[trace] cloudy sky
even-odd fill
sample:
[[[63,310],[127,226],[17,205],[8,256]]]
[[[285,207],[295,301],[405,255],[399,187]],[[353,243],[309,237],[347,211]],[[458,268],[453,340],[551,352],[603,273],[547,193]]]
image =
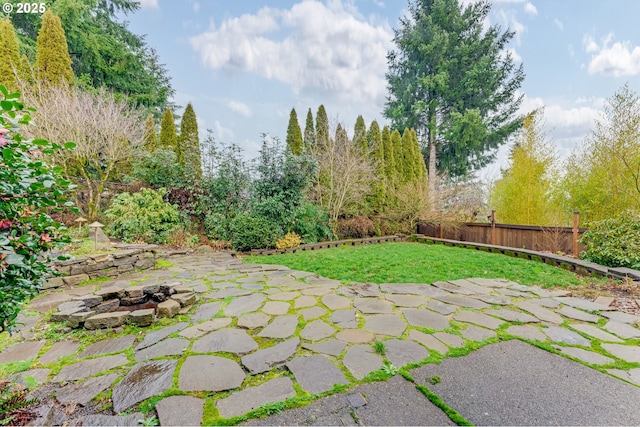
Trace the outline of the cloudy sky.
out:
[[[284,140],[290,111],[294,106],[304,130],[304,119],[309,108],[315,113],[319,104],[324,104],[330,118],[352,129],[357,115],[362,114],[368,124],[374,119],[383,124],[387,123],[382,114],[386,93],[386,53],[393,48],[393,30],[407,9],[406,0],[179,0],[141,0],[142,9],[128,18],[132,32],[144,35],[166,65],[176,92],[175,101],[183,106],[192,101],[203,135],[205,127],[212,129],[217,140],[239,144],[252,158],[259,147],[260,135],[266,133]],[[634,91],[640,92],[640,34],[637,30],[640,2],[636,0],[494,0],[489,22],[517,32],[510,48],[516,60],[523,63],[526,77],[521,90],[525,95],[523,111],[545,106],[546,127],[562,158],[588,134],[606,99],[627,82]],[[502,149],[497,164],[482,173],[489,178],[497,173],[507,150]]]

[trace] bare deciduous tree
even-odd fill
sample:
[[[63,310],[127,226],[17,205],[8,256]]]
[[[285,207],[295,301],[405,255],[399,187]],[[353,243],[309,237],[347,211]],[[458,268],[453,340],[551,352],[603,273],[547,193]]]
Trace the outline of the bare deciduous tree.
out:
[[[89,92],[76,87],[41,87],[23,88],[25,100],[37,109],[32,115],[34,120],[26,130],[30,137],[41,138],[60,144],[69,141],[76,142],[76,149],[72,151],[64,150],[56,151],[54,162],[63,167],[66,178],[75,182],[79,178],[85,181],[89,197],[83,214],[93,219],[97,216],[104,187],[116,169],[132,159],[138,147],[144,144],[144,133],[143,118],[124,101],[115,99],[112,93],[102,89]]]
[[[370,193],[372,183],[375,178],[374,174],[375,168],[368,154],[350,140],[344,130],[340,126],[333,138],[329,138],[327,144],[318,144],[310,149],[310,153],[316,160],[318,164],[318,178],[310,193],[315,201],[327,210],[332,221],[334,233],[338,218],[346,213],[353,207],[364,201],[365,196]]]

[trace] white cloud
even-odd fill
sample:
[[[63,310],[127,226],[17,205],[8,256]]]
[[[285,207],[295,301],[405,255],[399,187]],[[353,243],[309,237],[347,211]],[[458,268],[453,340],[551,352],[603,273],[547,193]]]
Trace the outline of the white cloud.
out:
[[[564,31],[564,26],[562,22],[557,18],[554,19],[554,24],[559,30]]]
[[[537,8],[530,2],[527,2],[524,7],[524,11],[528,14],[534,16],[538,14]]]
[[[198,13],[200,10],[200,4],[199,2],[195,2],[193,5],[193,9],[194,13]]]
[[[295,4],[289,9],[262,8],[256,13],[229,19],[190,40],[192,46],[200,55],[204,64],[213,69],[253,73],[288,84],[296,94],[303,90],[319,91],[336,95],[344,99],[383,103],[386,90],[386,81],[384,75],[387,69],[386,52],[393,48],[392,40],[393,33],[387,24],[372,23],[353,11],[353,4],[344,5],[340,0],[333,0],[325,4],[315,0],[310,0]],[[287,32],[283,39],[279,29]]]
[[[526,27],[522,23],[517,20],[516,15],[513,11],[500,10],[498,14],[499,17],[502,22],[502,27],[506,27],[515,32],[514,40],[518,46],[521,44],[521,38],[522,34],[526,31]]]
[[[156,9],[159,7],[158,0],[139,0],[140,5],[142,9]]]
[[[614,38],[612,33],[609,33],[599,45],[591,36],[586,36],[583,40],[585,47],[585,51],[592,54],[588,67],[589,74],[601,74],[614,77],[629,76],[640,74],[640,46],[633,46],[630,41],[616,42],[610,45]]]
[[[228,102],[228,108],[237,113],[245,117],[249,117],[252,115],[252,111],[250,107],[245,104],[241,102],[232,100]]]
[[[219,141],[225,142],[233,139],[235,135],[231,129],[224,127],[217,119],[214,123],[213,133],[215,138]]]

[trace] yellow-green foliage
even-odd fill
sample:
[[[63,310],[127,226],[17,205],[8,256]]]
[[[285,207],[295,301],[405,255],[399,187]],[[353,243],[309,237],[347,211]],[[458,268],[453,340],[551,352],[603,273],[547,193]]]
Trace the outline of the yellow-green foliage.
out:
[[[556,157],[552,143],[546,139],[542,127],[542,110],[535,110],[524,119],[522,131],[517,138],[511,153],[508,168],[502,171],[502,178],[495,183],[490,195],[490,206],[496,210],[496,216],[499,222],[517,224],[552,225],[556,217],[553,212],[553,205],[551,201],[553,178],[553,168]]]
[[[145,136],[144,147],[147,152],[151,153],[155,151],[157,147],[158,143],[157,138],[157,133],[154,119],[152,114],[150,114],[145,122]]]
[[[582,145],[576,148],[567,161],[565,166],[566,174],[562,182],[565,210],[578,210],[581,214],[581,222],[586,223],[614,217],[628,211],[640,212],[640,97],[625,84],[606,102],[601,120],[595,122],[595,127]]]
[[[186,108],[182,117],[180,129],[180,137],[178,159],[181,164],[185,166],[190,177],[198,179],[202,177],[202,171],[200,146],[197,122],[195,113],[191,103],[189,103]]]
[[[301,240],[300,236],[295,233],[290,232],[276,242],[276,248],[281,249],[297,247],[301,244]]]
[[[74,75],[71,66],[71,60],[69,53],[67,42],[60,18],[52,14],[48,9],[44,14],[42,20],[42,24],[38,34],[36,46],[36,64],[35,68],[38,79],[44,84],[52,85],[56,86],[64,82],[71,85],[74,81]]]
[[[160,148],[172,149],[178,158],[178,145],[176,128],[173,115],[170,109],[167,109],[164,114],[161,123],[159,138],[159,144]]]
[[[3,84],[11,92],[17,90],[16,77],[16,73],[20,67],[20,59],[18,47],[18,42],[14,27],[9,19],[2,19],[0,22],[0,84]]]

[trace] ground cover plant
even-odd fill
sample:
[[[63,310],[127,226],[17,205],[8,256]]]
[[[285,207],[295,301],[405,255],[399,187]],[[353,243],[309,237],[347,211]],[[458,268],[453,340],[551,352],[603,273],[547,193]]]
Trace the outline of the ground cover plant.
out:
[[[428,245],[416,243],[388,243],[380,245],[347,246],[319,251],[308,251],[289,254],[266,256],[250,256],[246,262],[285,265],[293,269],[313,272],[333,279],[380,283],[429,283],[474,277],[495,278],[505,278],[526,285],[538,285],[544,287],[566,286],[605,282],[605,280],[591,277],[581,277],[575,274],[547,264],[486,252],[440,245]]]

